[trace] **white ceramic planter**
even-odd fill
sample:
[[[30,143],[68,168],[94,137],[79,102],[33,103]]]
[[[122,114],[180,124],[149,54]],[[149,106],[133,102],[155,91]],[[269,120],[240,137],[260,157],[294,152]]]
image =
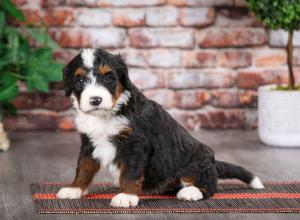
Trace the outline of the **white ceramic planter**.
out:
[[[260,139],[266,144],[273,146],[284,147],[300,147],[300,91],[283,91],[273,90],[277,87],[274,85],[269,85],[267,86],[263,86],[259,88],[258,97],[259,101],[258,106],[258,116],[259,120],[258,127]]]

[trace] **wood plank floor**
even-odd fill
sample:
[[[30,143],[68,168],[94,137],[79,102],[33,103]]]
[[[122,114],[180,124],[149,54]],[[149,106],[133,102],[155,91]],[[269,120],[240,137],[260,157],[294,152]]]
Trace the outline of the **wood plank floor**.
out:
[[[11,135],[12,143],[12,148],[7,152],[0,152],[0,220],[7,220],[17,219],[24,220],[48,219],[54,220],[58,219],[65,220],[70,219],[74,220],[95,219],[191,219],[214,220],[218,219],[222,220],[231,219],[259,219],[268,220],[291,219],[300,220],[300,215],[294,214],[191,214],[187,215],[181,214],[156,214],[146,215],[142,214],[136,215],[65,215],[39,215],[35,213],[28,185],[32,182],[61,181],[68,182],[72,181],[75,170],[79,148],[78,134],[74,133],[29,132],[25,133],[16,133]],[[256,131],[202,131],[194,134],[198,139],[212,147],[215,151],[217,159],[235,163],[243,166],[249,169],[259,176],[264,180],[273,181],[287,181],[300,180],[300,149],[286,149],[267,147],[259,142]],[[109,181],[109,176],[104,172],[100,172],[95,181]]]

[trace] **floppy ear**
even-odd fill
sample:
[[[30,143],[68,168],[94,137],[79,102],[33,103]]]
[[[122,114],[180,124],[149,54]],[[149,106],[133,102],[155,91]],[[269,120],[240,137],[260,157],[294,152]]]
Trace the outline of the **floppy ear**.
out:
[[[117,63],[117,71],[120,78],[121,83],[122,83],[126,90],[127,89],[131,89],[129,88],[133,85],[132,84],[129,78],[128,74],[128,70],[127,66],[124,61],[121,55],[119,54],[115,55],[115,56]]]
[[[65,94],[66,96],[70,96],[72,92],[72,83],[71,85],[72,79],[72,74],[71,74],[69,69],[65,67],[63,70],[63,78],[64,84]]]

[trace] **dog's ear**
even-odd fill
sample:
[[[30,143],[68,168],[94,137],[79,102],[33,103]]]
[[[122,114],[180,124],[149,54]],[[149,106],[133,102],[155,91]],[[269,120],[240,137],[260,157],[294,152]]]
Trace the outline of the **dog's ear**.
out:
[[[70,96],[72,92],[72,74],[68,68],[66,66],[63,70],[63,78],[65,93],[66,96]]]
[[[126,65],[124,60],[120,54],[114,55],[117,62],[117,70],[119,77],[119,78],[121,82],[125,88],[126,89],[130,89],[130,88],[132,85],[128,75],[128,70],[127,65]]]

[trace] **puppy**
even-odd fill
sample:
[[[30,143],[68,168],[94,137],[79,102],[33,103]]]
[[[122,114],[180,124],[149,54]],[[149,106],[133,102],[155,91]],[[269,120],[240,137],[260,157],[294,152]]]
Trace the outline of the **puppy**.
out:
[[[114,180],[114,184],[120,187],[120,193],[114,196],[110,204],[115,207],[128,207],[138,205],[139,200],[138,196],[142,190],[150,190],[170,182],[180,187],[177,193],[177,198],[182,200],[195,201],[212,196],[217,191],[217,178],[236,178],[248,184],[253,188],[260,189],[264,187],[258,177],[241,167],[224,162],[216,161],[212,150],[194,138],[179,124],[158,104],[148,99],[133,85],[128,76],[127,66],[119,55],[113,55],[101,49],[84,49],[64,68],[63,73],[65,92],[67,96],[72,96],[73,104],[76,111],[75,122],[81,137],[81,148],[74,181],[69,187],[64,187],[57,193],[57,197],[63,199],[76,199],[80,198],[88,193],[88,188],[94,176],[100,167],[109,170]]]

